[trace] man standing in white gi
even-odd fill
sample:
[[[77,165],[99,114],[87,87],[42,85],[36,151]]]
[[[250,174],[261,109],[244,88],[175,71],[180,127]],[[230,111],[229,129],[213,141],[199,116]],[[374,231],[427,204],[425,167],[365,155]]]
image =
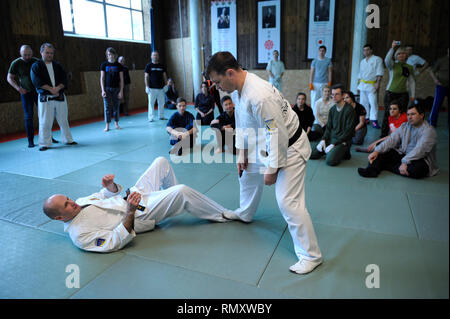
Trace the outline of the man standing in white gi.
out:
[[[279,60],[279,53],[276,49],[273,52],[273,60],[270,60],[268,64],[267,63],[266,71],[268,72],[269,78],[269,82],[274,86],[281,92],[282,92],[282,75],[283,77],[285,71],[285,67],[283,62]]]
[[[39,150],[44,151],[51,147],[52,143],[52,136],[51,131],[54,119],[55,117],[61,130],[63,143],[70,145],[74,145],[78,144],[73,139],[70,130],[68,120],[68,110],[66,97],[64,91],[67,87],[67,77],[65,72],[61,65],[53,60],[55,50],[52,44],[48,43],[43,43],[40,49],[42,59],[34,63],[31,68],[31,79],[34,86],[39,94],[38,101],[39,133]]]
[[[81,249],[96,252],[111,252],[124,248],[138,233],[153,230],[155,225],[167,218],[181,214],[185,210],[199,218],[220,222],[227,222],[222,216],[226,209],[201,193],[183,184],[178,184],[173,169],[167,159],[159,156],[143,174],[134,186],[127,190],[127,197],[123,198],[120,194],[123,188],[114,182],[114,175],[105,175],[102,180],[103,189],[89,196],[73,200],[64,195],[58,194],[53,195],[46,200],[43,207],[44,213],[51,219],[64,221],[64,232],[68,232],[74,244]]]
[[[279,208],[288,225],[289,230],[293,240],[295,252],[299,260],[296,264],[288,268],[293,272],[304,274],[309,272],[322,263],[322,256],[310,217],[305,204],[305,186],[304,181],[306,170],[306,163],[311,153],[311,149],[306,134],[301,128],[298,117],[291,108],[288,101],[272,85],[253,74],[243,70],[230,52],[218,52],[212,56],[207,67],[207,74],[219,89],[229,93],[233,92],[233,100],[236,104],[235,116],[236,122],[236,147],[238,151],[238,168],[240,187],[240,208],[231,213],[227,211],[223,213],[224,218],[251,222],[257,209],[262,195],[264,185],[276,185],[276,196]],[[256,145],[263,146],[256,151]],[[248,137],[243,136],[247,133]]]
[[[363,48],[363,53],[365,57],[360,63],[360,68],[358,78],[359,83],[357,88],[360,95],[360,102],[365,108],[373,127],[379,129],[380,127],[377,121],[378,111],[378,96],[381,80],[384,74],[384,66],[382,58],[377,56],[373,55],[373,49],[370,44],[366,44]]]

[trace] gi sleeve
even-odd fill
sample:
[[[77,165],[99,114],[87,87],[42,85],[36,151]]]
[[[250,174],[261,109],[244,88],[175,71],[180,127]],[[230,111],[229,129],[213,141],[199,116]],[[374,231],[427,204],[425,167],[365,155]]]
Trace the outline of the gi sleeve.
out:
[[[107,189],[106,188],[102,188],[99,192],[95,193],[92,194],[86,197],[81,198],[77,199],[77,202],[85,202],[91,200],[101,200],[113,197],[120,194],[122,192],[123,188],[121,185],[116,183],[118,190],[116,193],[111,192]]]
[[[278,105],[273,99],[266,98],[254,107],[254,115],[258,123],[258,127],[265,128],[266,151],[268,154],[266,160],[263,161],[268,170],[266,173],[275,173],[277,169],[285,166],[287,162],[287,153],[289,137],[286,125],[282,113],[284,111],[289,112],[290,106],[285,99],[282,106]],[[265,150],[258,149],[260,153]]]
[[[425,158],[433,149],[437,142],[437,135],[434,129],[426,129],[418,140],[416,146],[408,153],[402,158],[402,163],[409,164],[413,161]]]
[[[383,62],[381,58],[379,58],[377,59],[376,68],[376,76],[384,76],[384,67]]]
[[[112,231],[99,229],[97,230],[91,229],[86,229],[81,233],[78,234],[74,233],[70,233],[70,236],[74,244],[81,249],[88,251],[99,252],[104,253],[116,251],[121,249],[134,239],[136,235],[135,231],[133,229],[130,234],[126,229],[122,222],[114,229]]]

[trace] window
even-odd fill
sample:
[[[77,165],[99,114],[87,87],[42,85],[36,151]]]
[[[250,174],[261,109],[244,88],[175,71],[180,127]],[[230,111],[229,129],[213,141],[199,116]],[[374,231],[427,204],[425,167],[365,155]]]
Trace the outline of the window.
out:
[[[77,35],[89,37],[129,40],[144,41],[142,0],[59,0],[64,34],[67,35]]]

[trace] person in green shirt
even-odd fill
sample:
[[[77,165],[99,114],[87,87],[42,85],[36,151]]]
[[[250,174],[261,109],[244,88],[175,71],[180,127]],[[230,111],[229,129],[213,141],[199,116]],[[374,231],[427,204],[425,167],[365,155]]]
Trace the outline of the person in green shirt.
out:
[[[322,137],[322,139],[313,151],[310,158],[313,160],[318,159],[325,155],[326,155],[326,164],[330,166],[336,166],[344,159],[351,159],[350,148],[352,144],[352,138],[355,132],[355,127],[357,123],[357,118],[356,113],[352,106],[344,101],[342,87],[335,85],[332,89],[332,95],[335,105],[330,109],[326,129]]]
[[[381,138],[387,136],[389,133],[389,126],[388,119],[389,113],[387,109],[392,100],[398,100],[401,112],[405,112],[409,104],[415,100],[415,79],[413,66],[407,64],[407,52],[405,48],[400,46],[400,41],[394,40],[391,48],[388,52],[385,58],[385,64],[389,72],[389,79],[384,98],[384,105],[386,109],[383,119],[381,131]]]
[[[37,106],[37,93],[31,81],[30,74],[31,65],[39,59],[33,57],[33,51],[29,45],[22,45],[20,49],[20,57],[13,61],[10,66],[7,77],[7,81],[13,88],[19,92],[23,107],[25,118],[25,127],[28,140],[28,147],[34,147],[34,138],[33,115],[34,115],[33,108],[36,103]]]

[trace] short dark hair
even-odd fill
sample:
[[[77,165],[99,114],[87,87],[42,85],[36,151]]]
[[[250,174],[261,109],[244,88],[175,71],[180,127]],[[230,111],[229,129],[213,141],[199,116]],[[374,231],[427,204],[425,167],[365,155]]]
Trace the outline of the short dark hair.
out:
[[[206,85],[207,88],[209,88],[208,82],[204,81],[201,83],[201,86]]]
[[[224,95],[226,96],[222,97],[221,102],[222,105],[225,101],[230,100],[232,101],[232,98],[228,95]]]
[[[338,84],[333,85],[331,88],[331,90],[333,90],[340,89],[342,93],[344,91],[344,87],[343,85],[338,83]]]
[[[344,94],[350,95],[349,96],[353,102],[356,102],[355,96],[353,92],[349,91],[343,91],[343,95]]]
[[[372,50],[373,50],[373,48],[371,44],[366,44],[362,47],[365,48],[366,48],[366,47]]]
[[[323,48],[323,50],[324,48],[326,52],[327,49],[325,45],[321,45],[319,48],[319,50]]]
[[[394,105],[400,106],[399,100],[393,99],[395,100],[390,101],[389,106]]]
[[[176,102],[177,104],[182,102],[186,103],[186,100],[182,97],[178,97],[180,98],[177,98]]]
[[[409,110],[415,108],[416,108],[417,112],[420,114],[424,114],[425,112],[425,108],[420,104],[411,104],[407,109]]]
[[[222,51],[214,54],[209,60],[207,64],[206,73],[208,77],[213,71],[220,75],[224,75],[228,69],[239,70],[240,66],[237,61],[231,53],[227,51]]]
[[[305,98],[306,100],[307,96],[305,93],[301,92],[298,92],[300,93],[297,93],[296,98],[297,100],[298,96],[303,95]]]
[[[109,46],[106,50],[105,54],[106,56],[108,52],[114,55],[114,56],[118,56],[117,52],[114,48],[110,47]]]

